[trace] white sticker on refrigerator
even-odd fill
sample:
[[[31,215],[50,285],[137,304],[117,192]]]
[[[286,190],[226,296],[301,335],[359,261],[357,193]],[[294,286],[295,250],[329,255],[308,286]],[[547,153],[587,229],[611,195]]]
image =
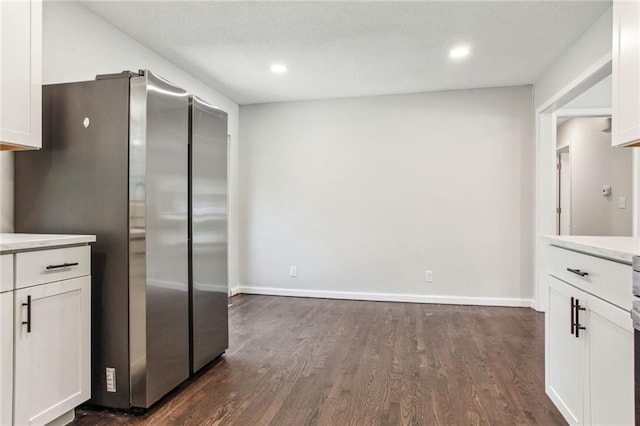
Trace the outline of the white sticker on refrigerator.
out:
[[[106,370],[106,382],[107,392],[116,392],[116,381],[115,368],[111,368],[107,367]]]

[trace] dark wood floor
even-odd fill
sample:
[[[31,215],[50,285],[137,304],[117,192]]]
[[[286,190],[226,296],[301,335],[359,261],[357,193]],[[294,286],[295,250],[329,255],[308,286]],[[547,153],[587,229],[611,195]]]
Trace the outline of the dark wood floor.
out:
[[[495,425],[536,424],[543,425],[566,424],[544,392],[544,316],[529,309],[349,301],[258,296],[235,296],[230,313],[230,348],[224,358],[186,386],[181,387],[145,416],[137,417],[105,411],[79,411],[76,423],[82,425],[128,424],[167,425],[387,425],[484,424]]]

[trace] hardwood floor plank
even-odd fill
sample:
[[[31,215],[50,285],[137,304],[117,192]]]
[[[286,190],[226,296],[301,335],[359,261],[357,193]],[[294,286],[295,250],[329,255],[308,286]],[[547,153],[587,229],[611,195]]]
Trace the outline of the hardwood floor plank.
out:
[[[230,313],[230,348],[222,359],[173,392],[145,415],[138,417],[106,410],[79,409],[75,424],[82,425],[370,425],[449,425],[453,424],[502,425],[527,424],[560,425],[567,424],[544,392],[544,315],[525,308],[480,307],[313,299],[242,295],[233,298]]]

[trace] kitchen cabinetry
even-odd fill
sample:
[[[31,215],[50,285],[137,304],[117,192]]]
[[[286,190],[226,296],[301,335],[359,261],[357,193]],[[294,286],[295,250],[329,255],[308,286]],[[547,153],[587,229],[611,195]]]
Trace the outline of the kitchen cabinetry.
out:
[[[73,409],[90,398],[90,306],[90,276],[77,278],[16,290],[14,309],[16,313],[15,344],[15,423],[19,425],[36,424],[46,424]]]
[[[0,0],[0,149],[37,149],[41,148],[42,98],[42,0],[18,1]]]
[[[548,286],[548,311],[546,317],[546,389],[549,396],[570,424],[634,424],[633,352],[633,329],[628,307],[631,297],[632,266],[556,247],[548,247],[547,273],[544,278]]]
[[[632,145],[640,143],[640,1],[618,1],[613,3],[613,38],[612,87],[613,91],[612,137],[612,146]]]
[[[548,356],[546,368],[547,374],[547,392],[567,421],[572,424],[584,424],[584,406],[583,401],[584,375],[582,368],[584,353],[584,342],[574,336],[573,327],[569,327],[574,314],[571,307],[576,298],[580,298],[580,291],[551,276],[547,276],[549,304],[546,319],[548,323],[546,337]]]
[[[590,416],[590,423],[596,425],[608,424],[612,425],[633,424],[634,403],[633,392],[633,356],[634,352],[632,324],[628,312],[611,305],[593,296],[589,296],[587,326],[588,330],[587,349],[589,356],[589,370],[587,375],[590,379],[589,393],[588,397]]]
[[[0,425],[4,425],[11,424],[13,415],[13,329],[14,325],[13,310],[13,254],[2,254],[0,257]]]
[[[12,423],[13,409],[13,327],[14,323],[13,318],[13,291],[8,291],[0,293],[0,425],[8,425]]]
[[[86,244],[95,240],[95,236],[80,236],[0,234],[0,311],[0,337],[2,341],[0,354],[0,425],[42,425],[50,423],[65,424],[73,420],[75,407],[90,399],[91,304],[90,247]]]

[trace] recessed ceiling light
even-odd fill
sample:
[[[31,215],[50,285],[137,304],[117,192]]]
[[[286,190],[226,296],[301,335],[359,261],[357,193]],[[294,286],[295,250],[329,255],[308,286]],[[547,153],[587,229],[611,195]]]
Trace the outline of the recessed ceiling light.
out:
[[[281,74],[279,73],[283,73],[287,71],[287,66],[283,64],[272,64],[270,68],[271,72]]]
[[[465,46],[459,46],[455,48],[454,48],[449,52],[449,56],[454,59],[458,59],[463,58],[469,55],[470,51],[469,47]]]

